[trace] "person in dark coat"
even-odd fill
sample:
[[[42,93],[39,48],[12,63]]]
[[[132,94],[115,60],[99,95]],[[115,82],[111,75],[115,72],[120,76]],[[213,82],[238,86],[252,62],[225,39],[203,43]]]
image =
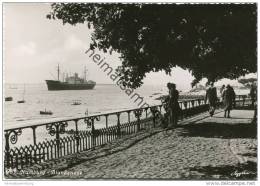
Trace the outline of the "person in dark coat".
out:
[[[223,93],[224,107],[224,112],[225,110],[224,117],[226,117],[230,118],[230,112],[232,109],[233,103],[235,100],[235,93],[233,88],[229,85],[227,85],[226,88]]]
[[[168,106],[167,106],[169,114],[169,123],[168,128],[169,128],[173,127],[177,125],[179,115],[181,110],[178,102],[179,94],[179,93],[176,89],[176,85],[172,83],[168,83],[167,86],[169,90],[169,93]]]
[[[217,98],[217,91],[215,86],[214,88],[214,83],[212,82],[206,92],[205,102],[207,102],[208,99],[209,105],[209,112],[211,117],[213,116],[216,108]]]

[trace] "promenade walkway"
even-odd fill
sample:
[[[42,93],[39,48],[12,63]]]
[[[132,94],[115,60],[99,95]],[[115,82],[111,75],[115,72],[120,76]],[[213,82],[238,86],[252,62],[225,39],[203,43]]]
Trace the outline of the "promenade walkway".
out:
[[[204,113],[192,118],[183,120],[178,127],[172,130],[164,131],[158,131],[128,147],[128,148],[106,155],[80,162],[62,170],[71,171],[82,171],[81,175],[68,176],[60,175],[56,175],[51,178],[88,179],[165,179],[188,180],[219,179],[256,179],[257,148],[256,129],[256,124],[251,123],[254,112],[249,110],[234,110],[230,113],[232,118],[223,118],[223,112],[219,111],[212,117],[208,117],[208,113]]]

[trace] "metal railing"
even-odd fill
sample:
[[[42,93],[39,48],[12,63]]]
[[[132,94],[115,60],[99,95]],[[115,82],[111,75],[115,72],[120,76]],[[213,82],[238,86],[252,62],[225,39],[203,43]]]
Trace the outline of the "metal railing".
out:
[[[124,135],[127,135],[138,132],[142,130],[153,128],[160,126],[160,116],[165,113],[166,105],[156,105],[149,107],[125,110],[121,111],[76,118],[44,123],[13,128],[8,128],[4,130],[5,141],[4,158],[4,165],[5,169],[13,169],[20,170],[31,165],[55,159],[72,154],[81,152],[92,149],[110,142]],[[203,99],[198,99],[194,100],[184,101],[179,102],[180,107],[182,110],[181,118],[188,117],[208,110],[208,106]],[[27,130],[26,136],[32,136],[32,139],[30,143],[25,145],[22,143],[17,143],[19,139],[26,130]],[[116,117],[114,121],[112,122],[114,125],[109,126],[109,117]],[[240,102],[247,99],[245,97],[239,97],[238,95],[237,100]],[[101,128],[97,129],[96,128],[98,122],[103,124]],[[123,114],[126,121],[122,121],[121,117]],[[50,136],[43,141],[42,136],[47,137],[47,135]]]

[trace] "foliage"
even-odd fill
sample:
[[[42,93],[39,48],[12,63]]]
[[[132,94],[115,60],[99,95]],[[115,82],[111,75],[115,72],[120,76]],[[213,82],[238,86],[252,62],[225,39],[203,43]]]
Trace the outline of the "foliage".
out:
[[[116,70],[126,86],[136,88],[140,86],[146,73],[153,72],[164,71],[169,75],[171,72],[171,68],[178,66],[189,70],[195,78],[192,84],[194,85],[205,77],[211,82],[224,78],[234,79],[251,72],[256,72],[257,68],[256,51],[257,44],[256,23],[257,18],[256,11],[256,4],[125,4],[67,3],[53,3],[52,10],[46,17],[50,19],[61,19],[64,24],[68,24],[75,25],[81,23],[87,24],[89,28],[95,28],[92,37],[91,49],[97,48],[105,52],[116,52],[120,53],[123,65]]]

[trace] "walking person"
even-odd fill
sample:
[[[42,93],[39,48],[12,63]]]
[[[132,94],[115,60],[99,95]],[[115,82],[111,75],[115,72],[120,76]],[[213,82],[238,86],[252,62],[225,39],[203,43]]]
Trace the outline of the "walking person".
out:
[[[217,91],[215,86],[214,88],[214,83],[212,83],[214,82],[210,83],[210,87],[208,88],[206,92],[205,103],[206,103],[208,99],[209,105],[209,113],[211,117],[213,116],[216,108],[217,96]]]
[[[178,102],[179,94],[179,93],[176,89],[176,85],[172,83],[170,83],[168,89],[169,87],[169,106],[168,104],[169,112],[169,123],[168,128],[171,128],[177,125],[178,121],[179,113],[180,115],[180,110],[181,110]]]
[[[233,102],[235,101],[235,93],[233,88],[229,85],[227,85],[226,88],[223,93],[224,104],[224,108],[225,114],[224,112],[224,117],[230,118],[230,112],[232,109]]]

